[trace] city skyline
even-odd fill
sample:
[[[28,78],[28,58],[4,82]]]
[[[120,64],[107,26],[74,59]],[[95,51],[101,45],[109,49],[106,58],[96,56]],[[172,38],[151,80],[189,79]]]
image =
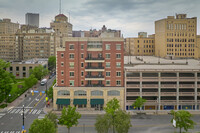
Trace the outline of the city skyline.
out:
[[[156,21],[165,18],[168,16],[175,16],[176,13],[185,13],[189,18],[193,17],[197,17],[197,34],[200,34],[199,25],[199,20],[200,18],[198,6],[200,3],[198,0],[186,1],[188,0],[178,0],[174,1],[170,0],[169,1],[157,0],[128,0],[124,1],[116,0],[108,0],[110,1],[103,0],[99,1],[95,0],[82,0],[81,2],[77,0],[71,1],[62,1],[61,12],[67,16],[70,20],[73,25],[73,30],[79,30],[100,29],[104,25],[110,29],[114,29],[121,30],[124,37],[130,37],[137,36],[137,32],[148,32],[148,34],[155,34],[154,23]],[[12,22],[18,22],[21,24],[25,24],[25,15],[27,12],[40,14],[40,27],[50,27],[50,23],[54,20],[55,15],[59,14],[59,0],[55,1],[49,1],[45,0],[39,1],[33,1],[25,0],[27,1],[20,0],[16,3],[11,2],[11,0],[6,1],[4,0],[0,0],[1,5],[0,8],[0,18],[10,18]],[[70,11],[70,17],[68,16]]]

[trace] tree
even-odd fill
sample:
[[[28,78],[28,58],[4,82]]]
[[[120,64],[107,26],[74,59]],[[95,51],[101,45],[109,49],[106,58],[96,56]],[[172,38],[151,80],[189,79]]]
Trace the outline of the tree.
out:
[[[144,104],[146,101],[146,99],[141,98],[143,97],[138,97],[134,103],[132,105],[133,107],[140,108],[141,111],[141,108]]]
[[[49,70],[54,70],[52,69],[56,68],[56,57],[55,56],[51,56],[48,58],[48,62]]]
[[[52,121],[50,122],[53,122],[56,129],[57,127],[57,118],[58,118],[56,114],[51,111],[46,114],[48,115],[45,115],[45,118],[49,118],[48,119]]]
[[[108,132],[112,125],[112,116],[110,114],[106,114],[104,115],[98,115],[96,119],[95,128],[95,130],[99,133],[108,133]]]
[[[172,116],[173,114],[174,118],[173,117],[171,121],[173,124],[173,120],[175,117],[176,124],[176,128],[178,128],[179,126],[180,132],[181,133],[181,129],[184,128],[185,131],[188,131],[188,129],[193,129],[195,124],[197,124],[192,120],[191,119],[192,116],[188,111],[182,110],[176,112],[173,110],[172,109],[171,114]]]
[[[119,110],[120,107],[119,102],[116,98],[114,98],[107,103],[105,108],[104,108],[107,114],[110,114],[112,117],[113,133],[115,132],[114,126],[115,120],[115,115],[116,117],[115,113],[118,109]]]
[[[45,76],[48,74],[48,70],[41,65],[40,65],[36,67],[35,68],[30,70],[30,73],[34,75],[36,79],[37,78],[39,80],[40,80]]]
[[[29,88],[30,88],[37,83],[38,79],[37,81],[37,77],[36,79],[35,77],[32,73],[28,78],[25,78],[25,86]]]
[[[76,107],[74,107],[68,106],[68,109],[66,110],[65,106],[62,111],[62,114],[59,120],[59,124],[63,125],[67,125],[66,126],[68,129],[68,133],[70,133],[70,128],[74,125],[76,125],[76,127],[78,123],[78,119],[82,118],[81,117],[81,113],[80,115],[77,111],[76,113]]]
[[[7,69],[10,65],[11,64],[4,61],[1,59],[0,60],[0,94],[1,100],[2,102],[5,98],[6,100],[11,90],[13,82],[14,83],[16,83],[15,77],[12,75],[14,74],[12,74],[7,71],[6,72],[6,67]]]
[[[53,97],[53,88],[52,85],[49,89],[48,91],[47,89],[47,94],[49,99],[52,99]]]
[[[53,122],[50,120],[46,118],[40,120],[39,119],[35,119],[31,125],[29,129],[29,133],[55,133],[56,131],[56,129]]]
[[[125,112],[126,111],[122,111],[121,109],[117,111],[116,112],[115,117],[115,121],[114,125],[117,132],[118,133],[128,133],[129,129],[132,125],[131,124],[130,118],[130,114]]]

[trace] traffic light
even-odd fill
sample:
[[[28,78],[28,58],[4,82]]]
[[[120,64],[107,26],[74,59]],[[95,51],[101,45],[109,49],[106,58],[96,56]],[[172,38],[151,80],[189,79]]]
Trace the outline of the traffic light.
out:
[[[32,92],[32,97],[34,94],[34,92]]]

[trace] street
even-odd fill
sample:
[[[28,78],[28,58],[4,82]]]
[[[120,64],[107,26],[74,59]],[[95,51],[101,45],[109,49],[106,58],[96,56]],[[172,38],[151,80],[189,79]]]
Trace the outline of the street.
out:
[[[36,91],[33,96],[31,95],[33,94],[29,93],[23,99],[21,103],[16,107],[13,106],[13,107],[8,108],[2,112],[0,112],[0,133],[21,133],[22,129],[23,121],[23,114],[22,116],[23,108],[23,104],[24,106],[24,117],[25,115],[24,124],[24,128],[27,132],[34,119],[37,119],[40,114],[44,114],[43,108],[44,108],[46,104],[46,99],[45,101],[46,94],[44,93],[43,92],[41,96],[40,93],[41,92],[46,90],[46,86],[40,86],[39,84],[39,88],[35,88],[37,89],[32,91]],[[47,81],[47,88],[49,88],[52,84],[55,78],[55,76]]]
[[[174,131],[179,132],[179,129],[174,130],[170,121],[172,117],[171,115],[145,115],[141,117],[135,116],[131,116],[131,122],[132,126],[129,130],[129,133],[174,133]],[[96,117],[94,114],[93,116],[89,115],[83,115],[79,121],[79,123],[77,127],[72,127],[71,130],[72,133],[97,133],[95,129],[94,125],[96,121]],[[189,130],[189,133],[196,133],[200,132],[200,115],[194,115],[192,118],[197,124],[193,130]],[[65,133],[67,132],[67,128],[64,126],[59,125],[58,128],[58,133]],[[112,131],[108,132],[111,133],[112,133]]]

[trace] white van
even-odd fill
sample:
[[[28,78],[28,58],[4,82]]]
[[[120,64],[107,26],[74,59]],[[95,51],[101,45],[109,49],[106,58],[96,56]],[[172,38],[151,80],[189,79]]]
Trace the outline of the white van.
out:
[[[47,79],[43,79],[41,82],[41,86],[45,85],[47,83]]]

